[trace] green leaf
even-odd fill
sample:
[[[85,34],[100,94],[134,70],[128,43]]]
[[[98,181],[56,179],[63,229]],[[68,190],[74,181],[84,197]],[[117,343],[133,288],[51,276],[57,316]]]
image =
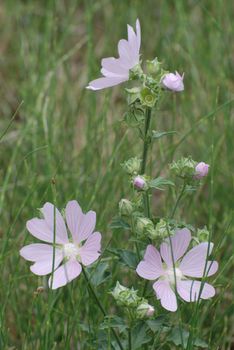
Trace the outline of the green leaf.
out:
[[[97,266],[93,275],[91,279],[92,284],[97,287],[98,286],[106,281],[110,276],[110,271],[108,271],[109,267],[108,263],[106,262],[100,262]]]
[[[130,225],[124,221],[121,217],[114,217],[109,227],[112,229],[123,229],[128,230],[130,229]]]
[[[152,340],[152,339],[151,335],[146,332],[149,330],[149,329],[146,323],[142,322],[140,322],[133,328],[132,333],[132,348],[133,350],[142,349],[142,345],[145,344],[146,344]]]
[[[166,132],[154,131],[153,129],[152,134],[152,139],[158,139],[165,136],[171,135],[177,133],[176,131],[170,131]]]
[[[180,331],[179,327],[175,327],[172,331],[171,336],[170,334],[169,340],[173,342],[176,345],[182,345],[182,341],[183,339],[184,350],[187,346],[189,336],[189,332],[188,331],[183,329]],[[201,348],[207,348],[208,346],[208,344],[204,341],[198,338],[197,337],[194,341],[194,345]]]
[[[103,329],[101,330],[112,328],[117,328],[121,334],[123,332],[127,329],[127,326],[124,319],[118,316],[112,315],[110,316],[106,316],[104,320],[100,326],[99,329]]]
[[[133,252],[128,250],[120,249],[109,248],[109,251],[115,255],[117,255],[119,258],[121,263],[126,266],[132,269],[136,269],[138,263],[138,259],[136,253]]]
[[[148,186],[151,188],[153,188],[161,190],[164,189],[161,187],[166,186],[174,186],[174,183],[170,180],[160,177],[157,178],[152,180],[148,182]]]
[[[155,319],[147,320],[146,322],[149,327],[153,333],[155,333],[160,330],[161,330],[165,322],[165,316],[160,316]]]

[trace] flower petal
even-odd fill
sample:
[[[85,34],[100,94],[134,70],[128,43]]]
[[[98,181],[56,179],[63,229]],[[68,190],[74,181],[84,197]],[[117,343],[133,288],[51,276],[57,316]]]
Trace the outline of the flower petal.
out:
[[[35,237],[41,240],[46,242],[53,243],[53,233],[46,223],[46,221],[42,219],[34,218],[26,222],[26,224],[27,230]],[[58,243],[63,243],[58,240],[57,244]]]
[[[52,255],[49,256],[48,259],[42,260],[37,260],[34,264],[30,266],[30,269],[34,274],[39,275],[46,275],[52,272],[53,268],[53,252]],[[62,250],[57,250],[55,251],[54,264],[54,270],[57,268],[62,261],[63,259],[63,254]]]
[[[177,310],[177,303],[176,296],[174,292],[171,288],[169,282],[165,280],[159,280],[153,284],[153,287],[157,296],[158,299],[160,299],[161,305],[166,309],[169,311],[174,312]]]
[[[130,25],[127,25],[128,31],[128,39],[129,45],[131,52],[132,59],[136,61],[136,65],[139,61],[139,57],[138,42],[137,37],[133,29]]]
[[[197,281],[187,280],[185,281],[178,281],[177,286],[177,291],[181,298],[188,302],[193,302],[198,300],[198,299],[200,295],[200,299],[208,299],[214,296],[215,295],[215,291],[214,287],[207,283],[203,283],[203,287],[200,281]]]
[[[72,235],[73,239],[74,242],[78,243],[80,242],[79,237],[79,228],[84,218],[84,214],[83,214],[82,210],[77,201],[73,200],[68,202],[65,210],[66,220],[68,227]]]
[[[174,258],[174,263],[183,256],[187,249],[191,240],[191,235],[190,231],[186,228],[179,230],[178,229],[172,238],[168,239],[163,243],[161,244],[160,249],[161,256],[168,267],[172,267],[173,265],[173,260]],[[172,251],[173,253],[173,258],[172,255]]]
[[[148,245],[144,256],[144,260],[139,263],[136,270],[137,274],[142,277],[149,280],[154,280],[161,276],[163,273],[163,268],[161,258],[159,253],[157,249],[152,245]]]
[[[120,60],[113,57],[108,57],[110,58],[103,58],[101,62],[102,66],[105,70],[115,74],[118,76],[128,77],[127,78],[128,80],[129,69],[122,65],[122,64]]]
[[[207,262],[206,271],[205,273],[205,269],[206,262],[208,247],[208,242],[204,242],[196,246],[189,251],[184,257],[181,262],[179,267],[183,274],[187,276],[194,277],[212,276],[218,269],[218,263],[215,261],[209,261]],[[209,249],[209,254],[207,255],[210,255],[213,248],[213,243],[210,242]]]
[[[56,289],[65,285],[70,282],[74,279],[79,276],[82,270],[82,268],[80,264],[75,260],[70,260],[64,264],[57,269],[54,273],[53,280],[53,285],[52,282],[52,275],[49,279],[48,283],[50,288],[55,289]]]
[[[84,245],[80,248],[80,253],[81,261],[83,265],[87,266],[91,264],[97,260],[100,255],[101,243],[101,235],[99,232],[95,232],[90,236],[88,238]]]
[[[138,52],[140,51],[141,39],[141,31],[140,22],[138,18],[136,21],[136,32],[137,40],[138,48]]]
[[[69,242],[68,239],[65,223],[62,216],[58,210],[53,204],[47,202],[43,207],[41,210],[44,216],[46,223],[49,228],[53,233],[54,235],[54,222],[56,223],[55,226],[55,233],[56,237],[55,238],[56,243],[62,243],[64,244]]]
[[[120,58],[121,59],[125,61],[126,65],[126,67],[130,69],[131,68],[136,64],[134,63],[133,62],[133,57],[132,55],[130,46],[127,40],[123,39],[121,39],[118,44],[118,50]]]
[[[23,247],[20,251],[20,255],[25,259],[29,261],[35,261],[33,262],[44,260],[49,260],[53,254],[53,249],[52,245],[36,243],[37,244],[31,244]],[[60,250],[62,253],[62,250],[55,248],[56,254],[60,253]]]
[[[123,82],[129,80],[125,78],[127,77],[104,77],[91,81],[87,87],[87,89],[94,90],[99,90],[117,85]]]

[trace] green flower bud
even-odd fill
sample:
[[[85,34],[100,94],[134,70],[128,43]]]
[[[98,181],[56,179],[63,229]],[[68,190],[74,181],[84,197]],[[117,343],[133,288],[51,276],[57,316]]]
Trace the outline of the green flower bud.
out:
[[[133,288],[131,289],[127,288],[123,286],[118,282],[117,281],[116,286],[111,294],[112,294],[118,305],[128,307],[135,308],[138,306],[142,299],[137,294],[137,290],[136,292]]]
[[[133,209],[133,205],[130,200],[125,199],[121,199],[121,201],[119,203],[119,212],[121,216],[129,216],[132,214],[134,207]]]
[[[149,219],[145,217],[137,217],[135,220],[135,230],[138,236],[139,235],[141,237],[145,237],[143,236],[150,237],[153,233],[154,230],[154,226],[153,222]]]
[[[130,175],[136,175],[140,172],[141,164],[142,160],[138,158],[134,157],[126,161],[122,164],[122,166],[125,172]]]
[[[141,90],[140,96],[141,104],[151,108],[155,106],[157,100],[157,96],[153,91],[146,87],[145,88]]]
[[[202,229],[198,229],[197,231],[197,235],[199,242],[207,242],[209,239],[209,232],[206,226],[205,225]]]
[[[137,308],[136,311],[136,317],[140,319],[144,319],[143,318],[154,316],[153,315],[155,311],[154,307],[146,302],[141,303]]]
[[[138,64],[134,66],[134,67],[130,69],[129,74],[129,80],[141,80],[143,78],[144,74],[140,64],[139,62]]]
[[[155,229],[156,233],[156,237],[159,237],[161,239],[167,238],[169,233],[171,235],[173,233],[170,229],[168,224],[165,220],[161,219],[160,220],[157,224]]]
[[[195,170],[196,163],[191,157],[185,158],[184,157],[179,160],[170,164],[170,169],[176,176],[183,177],[193,177]]]
[[[151,76],[155,76],[159,74],[161,71],[161,67],[162,63],[158,61],[158,59],[156,58],[150,61],[151,60],[148,60],[146,62],[146,67],[147,71]]]

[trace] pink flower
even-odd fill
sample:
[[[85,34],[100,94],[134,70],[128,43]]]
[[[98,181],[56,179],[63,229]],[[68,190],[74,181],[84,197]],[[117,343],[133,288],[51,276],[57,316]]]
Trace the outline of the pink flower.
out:
[[[102,59],[101,63],[102,67],[101,72],[104,77],[91,81],[87,87],[87,89],[98,90],[117,85],[121,83],[129,80],[129,71],[135,66],[139,63],[139,54],[141,39],[140,23],[137,18],[136,25],[136,34],[132,27],[128,24],[128,40],[121,39],[118,44],[118,48],[119,58],[110,57]]]
[[[173,91],[179,92],[184,90],[184,83],[183,85],[184,74],[181,76],[176,70],[176,73],[169,73],[165,75],[162,79],[162,85],[166,88]]]
[[[185,228],[180,231],[179,229],[171,239],[171,246],[168,238],[160,247],[160,252],[152,245],[148,245],[145,254],[144,259],[138,265],[136,270],[138,275],[148,280],[158,280],[152,285],[158,299],[160,299],[161,305],[166,309],[173,312],[177,310],[177,303],[175,291],[175,284],[180,297],[187,302],[192,302],[198,300],[199,295],[201,299],[207,299],[213,297],[215,294],[215,289],[208,283],[202,283],[196,280],[187,279],[187,277],[200,278],[213,275],[218,270],[218,263],[215,261],[208,261],[206,266],[207,251],[209,246],[209,256],[213,248],[213,243],[204,242],[196,246],[185,254],[191,240],[191,235],[189,230]]]
[[[39,243],[27,245],[20,250],[20,255],[27,260],[34,262],[30,267],[31,271],[37,275],[46,275],[52,273],[53,261],[54,254],[54,266],[53,285],[51,276],[49,279],[49,285],[53,290],[65,285],[80,275],[82,269],[81,265],[88,266],[97,260],[100,255],[101,241],[101,235],[98,231],[93,233],[96,222],[96,213],[93,211],[84,214],[76,200],[68,202],[65,210],[66,224],[61,214],[51,203],[46,203],[41,210],[45,219],[34,218],[28,221],[26,225],[29,232],[35,237],[43,241],[51,244],[44,244]],[[71,235],[71,239],[69,239],[67,231],[66,223]],[[54,231],[55,233],[55,245],[54,250],[52,245],[54,240]],[[54,228],[54,221],[55,223],[55,231]]]
[[[204,162],[201,162],[197,164],[195,168],[195,176],[193,176],[197,179],[200,179],[206,176],[207,176],[209,169],[209,165]]]
[[[143,189],[145,185],[146,184],[144,179],[140,176],[136,176],[133,181],[134,186],[139,189]]]

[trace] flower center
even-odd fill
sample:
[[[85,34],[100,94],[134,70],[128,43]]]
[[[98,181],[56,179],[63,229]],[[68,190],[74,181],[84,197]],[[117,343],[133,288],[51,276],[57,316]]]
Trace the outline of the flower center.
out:
[[[182,279],[183,278],[183,274],[179,268],[175,268],[171,267],[173,268],[168,268],[165,273],[165,276],[167,280],[168,280],[170,284],[175,285],[175,278],[176,276],[176,281],[178,281]]]
[[[78,245],[76,245],[72,243],[68,243],[63,246],[64,256],[67,258],[75,258],[75,260],[78,256],[79,258],[79,249]]]

